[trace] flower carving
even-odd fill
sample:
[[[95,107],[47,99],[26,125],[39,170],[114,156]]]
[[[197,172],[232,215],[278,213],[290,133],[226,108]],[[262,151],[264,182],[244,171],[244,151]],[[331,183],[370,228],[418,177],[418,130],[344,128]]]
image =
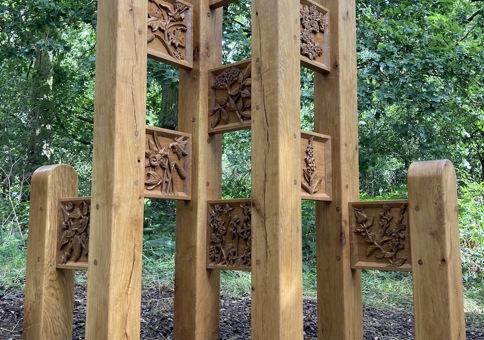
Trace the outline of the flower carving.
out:
[[[311,60],[314,60],[323,54],[323,47],[317,43],[315,38],[318,33],[323,33],[327,30],[328,25],[323,13],[321,13],[315,5],[310,6],[300,4],[300,11],[301,32],[300,37],[301,41],[300,48],[300,53]]]
[[[74,202],[70,201],[61,205],[63,219],[61,227],[62,233],[59,242],[59,249],[61,253],[60,260],[61,264],[66,264],[68,261],[77,262],[83,257],[87,257],[88,253],[90,217],[90,202],[82,200],[84,201]]]

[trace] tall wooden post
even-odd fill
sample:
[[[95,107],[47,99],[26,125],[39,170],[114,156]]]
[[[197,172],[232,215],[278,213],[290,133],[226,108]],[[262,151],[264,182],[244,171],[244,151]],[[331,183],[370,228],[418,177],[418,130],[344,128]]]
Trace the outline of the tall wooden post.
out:
[[[319,2],[328,9],[330,14],[329,24],[330,34],[330,73],[324,74],[315,73],[315,131],[332,136],[332,169],[333,193],[331,202],[316,202],[317,275],[319,339],[334,339],[345,340],[362,339],[362,331],[361,271],[351,269],[349,232],[349,213],[348,202],[359,200],[358,143],[357,132],[358,124],[357,101],[355,0],[323,0]]]
[[[440,339],[457,340],[466,338],[465,328],[459,230],[458,217],[456,177],[453,164],[447,160],[412,163],[408,171],[409,211],[409,218],[410,234],[412,243],[411,254],[413,273],[413,285],[415,321],[415,339]]]
[[[252,167],[252,339],[303,339],[302,308],[302,277],[301,200],[300,147],[300,66],[299,43],[300,31],[299,2],[291,0],[253,0],[252,7]]]
[[[143,192],[145,127],[147,48],[147,1],[115,0],[100,0],[98,5],[97,47],[93,171],[91,221],[86,332],[86,339],[140,339],[141,274],[143,215]]]
[[[31,201],[29,221],[29,231],[25,293],[24,320],[23,338],[27,340],[42,339],[62,340],[72,338],[72,327],[74,284],[74,270],[56,269],[57,235],[57,226],[58,210],[60,206],[59,199],[65,197],[75,197],[78,193],[78,179],[77,174],[73,168],[67,165],[53,165],[40,167],[33,173],[31,189]]]
[[[175,339],[198,339],[203,340],[218,339],[219,319],[219,308],[220,274],[218,270],[206,270],[206,261],[207,200],[220,198],[221,186],[221,135],[208,136],[208,121],[209,69],[219,66],[221,62],[222,9],[213,10],[209,8],[208,1],[198,0],[190,0],[193,5],[194,48],[195,52],[192,70],[180,70],[179,97],[179,129],[184,132],[191,133],[193,140],[192,157],[193,161],[191,172],[192,180],[191,201],[177,201],[177,212],[175,274],[174,330]]]

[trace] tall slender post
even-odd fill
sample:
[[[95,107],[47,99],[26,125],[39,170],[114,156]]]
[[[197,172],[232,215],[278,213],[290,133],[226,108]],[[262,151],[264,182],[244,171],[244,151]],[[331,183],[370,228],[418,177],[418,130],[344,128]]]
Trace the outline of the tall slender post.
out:
[[[317,279],[318,299],[318,338],[331,340],[335,339],[344,340],[361,339],[363,330],[362,321],[361,271],[351,269],[349,233],[349,211],[348,202],[359,200],[358,178],[358,141],[357,132],[358,124],[357,101],[355,0],[323,0],[319,2],[329,10],[330,50],[330,66],[331,70],[329,74],[315,74],[315,131],[332,136],[332,202],[316,202]]]
[[[413,286],[415,321],[415,338],[419,340],[430,339],[440,339],[457,340],[466,338],[465,328],[459,230],[457,207],[457,187],[455,171],[452,163],[446,160],[412,163],[408,171],[409,211],[409,220],[411,243],[411,257],[413,272]]]
[[[218,339],[219,321],[219,307],[220,275],[218,270],[206,270],[207,200],[220,198],[221,184],[221,135],[208,136],[208,113],[209,69],[219,66],[221,62],[222,9],[213,10],[209,8],[208,1],[190,0],[193,5],[194,49],[193,70],[180,70],[179,97],[179,129],[184,132],[191,133],[193,140],[191,174],[192,178],[191,201],[177,201],[177,208],[175,272],[174,339],[184,340],[197,339],[203,340]]]
[[[27,340],[44,339],[60,340],[72,338],[74,283],[74,270],[56,269],[57,233],[57,227],[58,211],[60,207],[59,199],[65,197],[74,197],[78,195],[78,179],[77,174],[73,168],[67,165],[53,165],[40,167],[33,174],[31,187],[27,260],[23,330],[23,338]]]
[[[147,43],[147,1],[117,0],[100,0],[98,4],[95,111],[91,225],[90,233],[86,339],[140,339],[141,276],[143,216],[143,193],[145,126],[146,93]]]
[[[287,0],[252,0],[252,167],[252,339],[303,339],[302,308],[302,245],[301,224],[300,123],[300,65],[299,42],[300,32],[299,1]]]

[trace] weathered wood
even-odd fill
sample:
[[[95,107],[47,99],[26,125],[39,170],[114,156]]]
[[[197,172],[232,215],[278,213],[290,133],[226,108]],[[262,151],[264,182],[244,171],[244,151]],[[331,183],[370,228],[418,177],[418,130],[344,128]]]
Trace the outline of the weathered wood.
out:
[[[332,193],[331,142],[330,136],[307,131],[301,131],[301,149],[300,153],[301,165],[301,195],[303,199],[326,201],[330,201]]]
[[[412,271],[410,257],[411,241],[409,233],[408,222],[408,201],[401,200],[399,201],[384,201],[358,202],[350,203],[350,228],[351,256],[352,267],[358,269],[374,269],[394,271]]]
[[[60,340],[72,338],[73,297],[74,293],[74,271],[56,269],[57,227],[59,199],[63,197],[71,197],[77,195],[78,187],[78,181],[77,174],[72,167],[65,165],[42,166],[34,172],[31,185],[28,244],[23,327],[23,338],[27,340],[45,339]]]
[[[88,266],[88,254],[90,223],[90,217],[91,201],[90,197],[73,197],[61,199],[57,210],[58,217],[57,224],[57,268],[87,270]]]
[[[208,104],[209,70],[221,65],[221,51],[222,9],[211,10],[207,0],[190,0],[194,7],[193,23],[195,28],[194,47],[198,52],[198,58],[194,60],[192,71],[180,70],[179,94],[179,129],[192,135],[193,141],[192,158],[193,156],[191,201],[177,201],[176,253],[175,263],[174,338],[182,340],[198,339],[203,340],[218,339],[219,315],[219,271],[206,269],[207,199],[220,199],[221,185],[221,135],[208,136],[208,117],[207,112]]]
[[[252,339],[303,339],[302,308],[302,273],[301,196],[300,141],[299,90],[300,84],[299,27],[299,2],[290,0],[252,0],[252,7],[252,187],[252,264]]]
[[[191,187],[192,140],[190,134],[170,130],[151,127],[147,127],[145,139],[145,164],[144,193],[145,197],[175,199],[189,200],[191,197],[190,193]]]
[[[457,340],[466,338],[464,316],[463,293],[461,265],[457,199],[457,186],[454,165],[448,160],[433,161],[412,163],[408,171],[409,209],[409,222],[412,239],[412,249],[413,285],[415,321],[415,336],[416,340],[435,339]]]
[[[89,248],[89,271],[87,293],[87,308],[86,339],[140,339],[141,275],[143,220],[143,191],[145,131],[147,50],[147,1],[115,0],[104,0],[98,2],[95,109],[91,223],[92,227]]]
[[[315,93],[315,131],[332,136],[332,180],[333,186],[332,203],[316,202],[317,277],[318,283],[318,333],[319,339],[353,340],[362,338],[362,318],[361,275],[360,270],[351,270],[349,227],[349,213],[348,202],[359,200],[358,181],[359,177],[358,168],[357,106],[356,63],[356,24],[354,0],[320,0],[319,3],[328,9],[330,17],[330,64],[331,72],[327,74],[315,73],[314,79]]]

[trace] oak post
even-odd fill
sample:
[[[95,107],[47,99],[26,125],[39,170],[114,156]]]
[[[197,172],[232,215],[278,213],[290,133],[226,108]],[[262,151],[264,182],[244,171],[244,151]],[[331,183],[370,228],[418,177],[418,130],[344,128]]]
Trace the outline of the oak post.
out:
[[[180,70],[179,93],[179,130],[192,134],[193,141],[192,156],[192,178],[191,201],[177,201],[175,272],[174,325],[174,339],[185,340],[195,339],[206,340],[219,339],[219,314],[220,274],[218,270],[210,270],[206,268],[207,200],[220,198],[221,186],[221,135],[208,135],[208,124],[209,69],[220,66],[221,57],[222,9],[210,9],[207,0],[190,0],[193,5],[194,49],[193,70]]]
[[[413,287],[415,322],[415,339],[440,339],[457,340],[466,338],[464,315],[463,291],[461,265],[457,199],[457,187],[455,171],[452,163],[448,160],[413,162],[408,171],[409,213],[409,220],[410,234],[412,244],[411,251],[413,274]]]
[[[299,158],[300,150],[300,56],[299,52],[300,28],[299,1],[287,0],[252,0],[252,7],[252,206],[252,339],[303,339],[302,302],[302,246],[301,223],[301,166]]]
[[[73,168],[67,165],[52,165],[41,167],[35,171],[32,177],[30,202],[28,246],[23,328],[23,338],[27,340],[45,339],[60,340],[72,338],[74,283],[74,270],[56,269],[57,237],[57,218],[60,207],[59,199],[65,197],[75,197],[78,193],[78,179],[77,174]]]
[[[92,184],[92,198],[89,267],[87,299],[86,339],[140,339],[141,277],[143,220],[143,193],[146,93],[147,43],[147,1],[117,0],[99,0],[98,7],[94,141]]]
[[[322,0],[318,2],[329,10],[330,62],[330,72],[326,74],[315,73],[314,81],[315,93],[315,131],[332,136],[332,202],[316,202],[317,279],[318,301],[318,338],[331,340],[335,339],[344,340],[362,339],[363,335],[361,285],[361,270],[351,270],[349,211],[348,202],[359,200],[358,145],[357,81],[356,64],[356,21],[354,0]]]

